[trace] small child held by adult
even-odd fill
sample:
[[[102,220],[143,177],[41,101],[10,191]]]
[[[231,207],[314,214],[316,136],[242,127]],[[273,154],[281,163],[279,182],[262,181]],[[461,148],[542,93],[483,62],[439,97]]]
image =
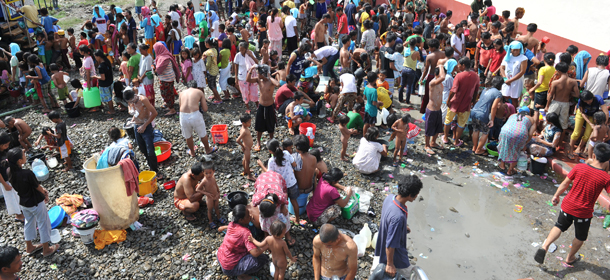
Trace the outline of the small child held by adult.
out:
[[[301,105],[304,99],[304,95],[298,91],[293,96],[294,101],[289,104],[286,108],[285,114],[288,124],[289,131],[291,135],[298,134],[297,132],[300,124],[305,121],[309,121],[311,113],[309,111],[305,116],[304,111]]]
[[[409,114],[405,114],[402,118],[396,121],[392,126],[392,130],[396,132],[395,147],[393,155],[393,166],[396,167],[402,162],[403,154],[401,151],[403,151],[406,144],[407,138],[407,134],[409,131],[411,121],[411,117]],[[399,161],[395,161],[398,154],[399,156]]]
[[[202,193],[206,196],[207,214],[210,228],[213,229],[218,228],[216,222],[222,224],[226,224],[226,220],[220,217],[219,202],[220,195],[220,191],[214,176],[215,171],[213,163],[204,163],[203,168],[204,177],[202,183],[198,186],[196,191]],[[215,221],[212,219],[213,211],[215,211],[216,217]]]
[[[296,261],[296,257],[292,255],[285,240],[283,239],[287,231],[286,226],[283,222],[277,220],[272,223],[270,229],[271,235],[267,236],[262,242],[258,242],[251,234],[247,239],[261,249],[267,246],[272,256],[272,261],[275,268],[274,280],[280,280],[285,279],[284,277],[288,264],[285,258],[289,258],[294,264]]]
[[[286,84],[286,79],[287,75],[286,68],[286,62],[282,61],[278,63],[278,70],[271,75],[274,76],[277,81],[278,79],[280,87]]]
[[[342,146],[340,155],[340,159],[343,161],[348,162],[350,161],[347,157],[346,153],[349,139],[352,135],[359,133],[358,132],[355,128],[349,129],[348,130],[347,125],[350,120],[348,116],[344,115],[342,115],[338,117],[339,123],[339,130],[341,134],[340,138],[341,140]]]
[[[67,127],[65,122],[60,118],[60,114],[56,111],[53,111],[48,114],[48,118],[53,122],[56,123],[56,129],[55,127],[56,134],[50,134],[57,139],[58,147],[59,145],[60,154],[61,158],[65,160],[65,167],[63,171],[69,171],[72,167],[72,162],[70,157],[71,153],[72,144],[67,135]]]
[[[25,149],[26,153],[32,146],[30,142],[26,139],[31,135],[32,131],[31,127],[23,120],[18,118],[16,120],[13,116],[8,116],[4,118],[4,123],[9,130],[10,131],[18,130],[19,142],[24,150]]]
[[[240,129],[240,134],[236,141],[238,145],[242,146],[242,152],[244,153],[244,157],[242,163],[244,170],[245,171],[241,174],[251,181],[255,181],[256,179],[252,174],[250,167],[250,160],[253,143],[253,141],[250,129],[251,125],[251,114],[242,114],[240,117],[240,121],[242,125]]]
[[[605,114],[603,111],[599,111],[593,114],[593,118],[596,124],[591,123],[590,118],[584,118],[589,124],[592,128],[592,132],[589,139],[587,147],[588,151],[588,158],[591,159],[593,155],[594,148],[598,143],[602,143],[607,141],[609,137],[609,128],[607,124],[607,119]]]

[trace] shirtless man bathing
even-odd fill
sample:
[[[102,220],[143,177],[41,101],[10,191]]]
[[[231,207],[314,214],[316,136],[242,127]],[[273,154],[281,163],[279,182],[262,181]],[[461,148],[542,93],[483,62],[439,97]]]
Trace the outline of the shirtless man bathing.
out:
[[[205,113],[208,109],[203,91],[195,88],[190,88],[183,91],[179,94],[180,114],[180,123],[182,135],[186,139],[187,145],[189,149],[188,153],[193,157],[195,156],[195,150],[193,138],[193,131],[195,131],[200,138],[205,148],[206,155],[217,151],[217,147],[210,148],[204,119],[200,108]]]
[[[340,280],[354,280],[358,269],[357,258],[357,247],[355,243],[351,238],[344,234],[339,232],[337,228],[330,224],[323,224],[320,229],[320,233],[313,239],[313,264],[315,280],[331,280],[334,275],[338,276]]]
[[[197,218],[193,215],[200,207],[200,202],[204,194],[195,190],[199,187],[200,182],[204,177],[203,166],[200,162],[196,162],[187,173],[183,174],[178,181],[174,193],[174,206],[184,214],[187,220],[192,221]]]

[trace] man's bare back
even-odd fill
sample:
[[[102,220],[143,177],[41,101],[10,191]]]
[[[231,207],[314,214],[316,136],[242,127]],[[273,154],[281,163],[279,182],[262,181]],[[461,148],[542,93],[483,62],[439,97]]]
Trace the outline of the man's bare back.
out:
[[[308,153],[302,153],[301,156],[303,162],[301,171],[294,171],[295,175],[298,185],[299,189],[304,190],[311,188],[313,185],[313,176],[314,176],[317,163],[316,157]]]
[[[426,62],[427,66],[425,70],[427,74],[426,76],[422,76],[423,79],[427,78],[427,76],[433,75],[434,71],[434,70],[437,66],[437,62],[441,59],[445,58],[445,53],[439,50],[436,50],[428,55],[426,58]]]
[[[340,62],[341,66],[345,69],[349,69],[351,58],[351,54],[347,48],[343,47],[342,46],[340,53]]]
[[[449,20],[446,18],[445,18],[441,21],[440,26],[440,33],[448,34],[449,28],[448,29]]]
[[[519,38],[516,39],[524,44],[524,45],[527,44],[527,49],[530,49],[534,54],[537,53],[537,49],[539,45],[539,40],[533,37],[533,35],[529,34],[528,34],[517,37]]]
[[[205,101],[205,97],[203,91],[195,88],[189,88],[179,93],[179,97],[180,111],[182,113],[190,113],[198,111],[201,106],[205,113],[207,109],[207,102]]]
[[[30,126],[22,119],[16,118],[15,121],[14,125],[18,130],[20,134],[20,135],[24,135],[28,136],[30,135],[32,131]]]
[[[468,38],[468,42],[475,42],[477,41],[478,27],[475,23],[472,22],[468,24],[468,28],[470,32],[470,33],[467,38]]]
[[[56,40],[59,41],[60,47],[63,50],[67,49],[69,45],[69,40],[67,38],[63,37],[60,38]]]

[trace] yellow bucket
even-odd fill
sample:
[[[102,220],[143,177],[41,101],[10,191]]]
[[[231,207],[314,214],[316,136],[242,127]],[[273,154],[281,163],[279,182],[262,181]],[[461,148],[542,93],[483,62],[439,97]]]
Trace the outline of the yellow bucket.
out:
[[[157,190],[158,188],[157,183],[156,172],[152,171],[142,171],[139,175],[139,196],[143,196],[147,194],[154,194]]]

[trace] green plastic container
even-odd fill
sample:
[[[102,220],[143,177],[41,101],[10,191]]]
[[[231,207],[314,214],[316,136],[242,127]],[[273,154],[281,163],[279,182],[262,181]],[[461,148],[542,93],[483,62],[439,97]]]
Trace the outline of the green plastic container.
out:
[[[155,148],[155,152],[156,156],[158,156],[162,153],[161,148],[160,146],[156,146]]]
[[[489,155],[491,155],[495,157],[498,157],[499,156],[498,152],[491,149],[490,148],[490,144],[492,143],[487,143],[486,146],[485,145],[487,151]],[[497,143],[496,145],[496,150],[497,148]]]
[[[356,199],[355,201],[343,208],[341,208],[342,216],[345,219],[351,219],[359,210],[359,201],[360,195],[356,193],[355,192]]]
[[[101,105],[101,99],[99,89],[98,87],[94,87],[90,88],[84,88],[83,95],[84,100],[84,104],[86,108],[91,108],[96,107]]]

